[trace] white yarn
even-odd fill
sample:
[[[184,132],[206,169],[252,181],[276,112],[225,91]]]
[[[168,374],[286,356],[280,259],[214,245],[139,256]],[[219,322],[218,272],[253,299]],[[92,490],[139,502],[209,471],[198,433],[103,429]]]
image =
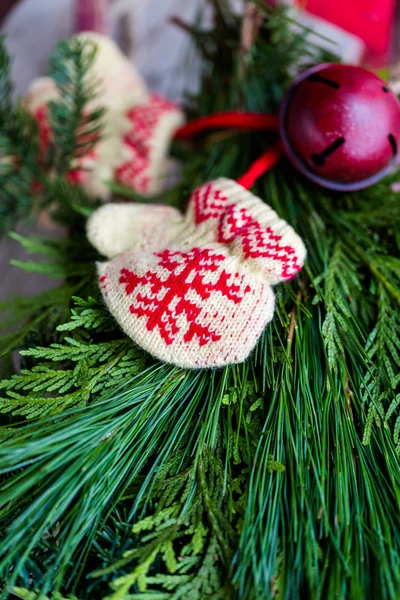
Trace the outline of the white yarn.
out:
[[[113,258],[135,247],[149,250],[158,248],[160,241],[160,229],[163,228],[162,242],[168,243],[175,232],[177,227],[182,226],[183,219],[181,213],[175,208],[159,205],[148,205],[128,203],[110,203],[103,206],[92,214],[87,223],[87,235],[90,242],[101,254],[108,258]]]
[[[273,318],[274,304],[273,284],[293,278],[305,261],[306,251],[302,241],[289,225],[261,200],[232,180],[221,178],[197,189],[190,200],[186,216],[182,216],[174,209],[145,205],[112,205],[99,209],[88,222],[88,236],[93,245],[112,260],[98,265],[100,284],[106,304],[124,332],[143,348],[161,360],[185,368],[207,368],[242,362],[250,355],[266,325]],[[162,217],[161,208],[167,211]]]

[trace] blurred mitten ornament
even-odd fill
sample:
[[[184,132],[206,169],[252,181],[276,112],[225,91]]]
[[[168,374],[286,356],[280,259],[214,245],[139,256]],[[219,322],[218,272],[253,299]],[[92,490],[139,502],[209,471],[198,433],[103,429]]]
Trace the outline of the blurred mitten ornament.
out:
[[[164,181],[170,170],[169,147],[175,132],[182,124],[184,120],[182,111],[170,101],[150,93],[141,77],[130,62],[121,52],[115,43],[106,36],[95,33],[81,33],[74,38],[88,42],[88,51],[94,45],[97,51],[93,66],[88,76],[92,78],[93,83],[99,87],[99,92],[96,97],[87,107],[88,112],[100,107],[106,109],[101,139],[90,154],[77,159],[70,174],[70,179],[81,185],[91,194],[107,200],[110,195],[106,182],[113,180],[127,185],[142,195],[152,195],[161,191]],[[51,129],[48,118],[48,108],[49,102],[58,98],[58,90],[54,80],[45,76],[33,82],[25,100],[25,104],[35,116],[38,122],[42,153],[45,153],[51,138]]]
[[[272,286],[293,278],[303,266],[306,253],[303,243],[293,229],[262,201],[233,180],[221,178],[204,185],[196,190],[190,199],[185,217],[172,207],[144,205],[110,204],[97,210],[88,221],[88,238],[98,251],[112,260],[98,264],[100,283],[105,302],[124,332],[149,353],[162,360],[185,368],[207,368],[242,362],[249,356],[266,325],[273,317],[275,299]]]

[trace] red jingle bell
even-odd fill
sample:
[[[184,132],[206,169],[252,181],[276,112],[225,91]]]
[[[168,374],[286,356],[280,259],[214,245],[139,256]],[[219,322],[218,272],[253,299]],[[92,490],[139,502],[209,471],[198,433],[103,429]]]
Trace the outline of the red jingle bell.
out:
[[[389,170],[397,153],[400,140],[400,104],[396,96],[379,77],[361,67],[338,64],[323,64],[305,71],[294,81],[283,102],[280,115],[280,128],[284,150],[291,162],[308,178],[327,188],[343,191],[362,189],[381,179]]]

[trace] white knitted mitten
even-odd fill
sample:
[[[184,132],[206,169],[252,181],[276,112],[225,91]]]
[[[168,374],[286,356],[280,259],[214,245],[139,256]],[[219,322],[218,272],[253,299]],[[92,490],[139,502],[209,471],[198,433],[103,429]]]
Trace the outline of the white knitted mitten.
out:
[[[102,207],[88,221],[88,236],[95,248],[113,260],[98,264],[100,284],[106,304],[124,332],[149,353],[166,362],[186,368],[207,368],[242,362],[249,356],[266,325],[273,318],[274,306],[272,285],[292,279],[304,264],[306,251],[301,239],[270,207],[234,181],[222,178],[198,188],[192,196],[185,217],[175,210],[146,205],[121,205]]]
[[[99,85],[99,92],[95,99],[87,107],[88,112],[100,107],[106,108],[102,138],[89,155],[77,160],[70,177],[72,181],[81,185],[92,195],[100,197],[106,200],[111,196],[106,183],[114,179],[131,187],[136,191],[144,195],[157,193],[161,190],[169,169],[168,153],[170,144],[176,130],[183,124],[184,118],[180,109],[170,101],[150,94],[142,78],[129,61],[121,52],[115,43],[105,36],[95,33],[82,33],[75,37],[94,43],[97,48],[96,58],[91,71],[88,76]],[[38,120],[42,151],[47,149],[51,135],[51,130],[48,120],[48,103],[58,97],[58,90],[52,78],[44,77],[33,82],[25,99],[25,104]]]

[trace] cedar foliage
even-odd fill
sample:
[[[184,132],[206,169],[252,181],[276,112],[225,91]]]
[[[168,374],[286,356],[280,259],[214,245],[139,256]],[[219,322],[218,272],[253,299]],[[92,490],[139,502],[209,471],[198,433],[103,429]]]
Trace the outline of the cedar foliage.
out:
[[[5,356],[19,349],[22,363],[15,373],[5,361],[0,405],[3,416],[0,451],[0,509],[2,598],[9,594],[29,600],[139,599],[143,600],[296,598],[393,599],[400,597],[399,457],[400,453],[399,371],[400,361],[400,272],[397,197],[390,187],[395,174],[367,191],[341,195],[313,186],[283,161],[257,184],[254,190],[301,233],[308,249],[307,266],[294,282],[278,287],[276,317],[245,364],[214,371],[186,371],[156,362],[135,346],[120,332],[101,302],[94,275],[95,252],[90,250],[84,236],[84,221],[94,205],[59,174],[56,180],[43,173],[44,182],[64,189],[54,209],[64,223],[75,224],[69,240],[19,239],[28,251],[44,253],[46,260],[17,264],[24,269],[65,278],[65,284],[48,294],[19,300],[2,307],[7,316],[2,346]],[[240,20],[218,0],[213,30],[189,29],[203,60],[203,78],[199,95],[188,99],[193,115],[238,108],[263,112],[276,110],[294,64],[325,60],[309,45],[305,31],[293,32],[283,11],[269,13],[252,48],[244,57],[240,51]],[[192,188],[214,176],[238,177],[269,141],[269,135],[210,135],[196,142],[192,154],[176,143],[175,151],[184,161],[182,182],[163,196],[165,202],[183,206]],[[76,121],[59,120],[65,129],[57,157],[71,160]],[[12,224],[21,215],[1,196],[1,209]],[[6,54],[1,52],[1,91],[9,89]],[[23,140],[21,155],[29,170],[31,138]],[[7,176],[23,179],[20,198],[30,179],[21,171]],[[22,111],[15,124],[18,132],[29,119]],[[42,201],[29,195],[29,213]],[[76,49],[76,65],[82,64],[82,48]],[[68,44],[60,50],[69,61]]]

